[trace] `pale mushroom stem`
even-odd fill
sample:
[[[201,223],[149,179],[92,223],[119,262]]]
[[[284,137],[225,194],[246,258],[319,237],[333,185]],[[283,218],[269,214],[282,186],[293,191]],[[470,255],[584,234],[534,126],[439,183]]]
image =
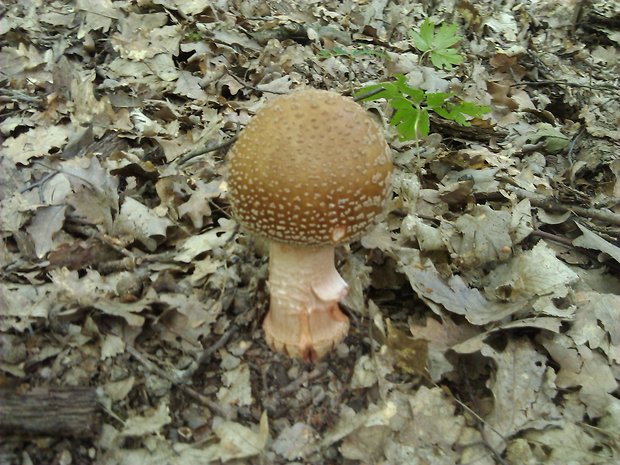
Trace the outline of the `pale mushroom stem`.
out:
[[[269,268],[270,308],[263,325],[267,342],[273,349],[307,361],[316,361],[338,344],[347,333],[349,325],[348,319],[339,308],[338,303],[347,293],[348,286],[336,270],[334,263],[335,252],[333,246],[301,246],[271,242]]]

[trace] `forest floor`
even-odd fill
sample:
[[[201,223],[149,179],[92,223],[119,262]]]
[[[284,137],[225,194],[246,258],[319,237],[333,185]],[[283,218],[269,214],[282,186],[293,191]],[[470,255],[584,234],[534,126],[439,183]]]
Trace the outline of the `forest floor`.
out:
[[[197,464],[218,463],[285,464],[619,464],[620,452],[620,3],[604,1],[390,1],[78,0],[72,1],[4,0],[0,12],[0,464]],[[390,123],[393,108],[383,99],[361,103],[384,127],[396,166],[385,218],[359,241],[337,251],[337,267],[351,288],[342,306],[352,322],[348,337],[314,366],[270,351],[260,327],[268,306],[267,259],[260,241],[243,231],[230,216],[225,173],[227,151],[236,134],[268,99],[307,85],[351,96],[364,86],[393,80],[399,74],[426,95],[448,91],[454,100],[489,106],[489,112],[463,126],[433,113],[428,136],[404,140]],[[456,24],[460,40],[454,47],[463,62],[441,68],[416,48],[410,31],[418,31],[426,17],[438,26]],[[25,408],[33,394],[58,390],[70,402],[37,409],[34,418],[10,418],[8,398]],[[83,399],[85,411],[70,404]]]

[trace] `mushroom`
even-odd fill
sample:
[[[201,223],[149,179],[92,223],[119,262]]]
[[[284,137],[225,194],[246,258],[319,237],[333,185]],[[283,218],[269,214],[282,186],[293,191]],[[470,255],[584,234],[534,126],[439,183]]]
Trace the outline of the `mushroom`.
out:
[[[381,129],[357,103],[334,92],[308,89],[273,98],[250,120],[229,152],[228,177],[229,198],[234,216],[245,229],[269,240],[269,273],[270,307],[263,324],[266,340],[273,349],[307,361],[316,361],[338,344],[348,332],[349,321],[337,304],[347,293],[348,286],[336,270],[334,263],[336,245],[347,243],[359,237],[381,213],[389,191],[392,168],[389,149]]]

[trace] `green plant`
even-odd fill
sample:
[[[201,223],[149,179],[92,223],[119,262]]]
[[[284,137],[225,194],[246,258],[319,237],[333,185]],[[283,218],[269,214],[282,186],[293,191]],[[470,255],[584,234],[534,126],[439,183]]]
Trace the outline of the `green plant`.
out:
[[[419,139],[428,135],[430,127],[430,111],[445,119],[453,121],[462,126],[469,126],[468,117],[479,118],[490,111],[489,107],[462,100],[452,93],[428,93],[421,89],[414,88],[408,85],[405,76],[401,74],[397,74],[394,81],[383,82],[373,85],[366,86],[355,93],[356,101],[371,101],[385,98],[394,111],[389,123],[397,128],[400,140]],[[432,63],[438,68],[445,67],[449,69],[454,65],[462,62],[462,56],[457,53],[456,49],[450,47],[458,42],[461,38],[456,35],[456,24],[443,25],[437,30],[432,22],[425,20],[421,25],[419,33],[412,31],[411,35],[413,43],[423,54],[421,59],[428,55]]]
[[[400,140],[419,139],[429,134],[430,120],[429,112],[433,112],[442,117],[463,126],[470,126],[466,116],[479,117],[490,111],[489,107],[461,100],[451,93],[428,93],[423,90],[410,87],[407,83],[405,75],[397,74],[393,82],[385,82],[364,87],[354,95],[358,101],[370,101],[385,98],[394,111],[389,123],[397,128]]]
[[[456,35],[457,28],[457,24],[443,24],[436,30],[435,24],[427,19],[425,21],[421,24],[419,32],[412,30],[410,36],[413,44],[422,54],[420,61],[423,62],[426,57],[430,57],[432,64],[437,68],[451,69],[453,65],[458,65],[462,63],[463,58],[453,46],[459,42],[463,37]]]

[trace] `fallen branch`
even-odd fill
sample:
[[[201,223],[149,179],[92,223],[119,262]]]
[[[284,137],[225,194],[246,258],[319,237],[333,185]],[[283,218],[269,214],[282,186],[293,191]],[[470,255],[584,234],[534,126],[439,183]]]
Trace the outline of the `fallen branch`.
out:
[[[0,390],[0,431],[5,434],[17,434],[55,436],[93,437],[98,434],[100,427],[100,418],[96,411],[97,406],[96,391],[93,387],[50,387],[48,388],[38,388],[24,394],[18,394],[7,389]]]
[[[512,185],[506,185],[505,189],[516,194],[521,199],[528,198],[532,205],[548,211],[561,212],[572,212],[581,217],[586,217],[606,222],[610,224],[620,225],[620,214],[598,209],[588,208],[572,205],[567,205],[557,202],[555,199],[543,196]]]

